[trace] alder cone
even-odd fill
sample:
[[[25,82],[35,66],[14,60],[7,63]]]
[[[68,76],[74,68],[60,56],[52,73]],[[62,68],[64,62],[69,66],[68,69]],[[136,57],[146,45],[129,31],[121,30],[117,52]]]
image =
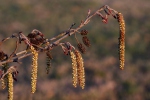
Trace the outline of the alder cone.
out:
[[[90,45],[90,41],[87,36],[83,36],[82,39],[83,43],[88,47],[90,47],[91,43]]]
[[[28,36],[27,36],[31,43],[39,46],[40,45],[45,41],[45,38],[44,38],[42,33],[37,31],[34,31],[30,33],[29,32]],[[35,47],[35,46],[34,45],[34,47]]]
[[[79,50],[81,53],[85,53],[86,51],[85,47],[81,44],[83,43],[78,43],[77,46]]]
[[[30,38],[35,38],[36,34],[29,33],[27,37]]]
[[[88,31],[86,30],[81,30],[80,34],[83,35],[87,35],[88,33]]]

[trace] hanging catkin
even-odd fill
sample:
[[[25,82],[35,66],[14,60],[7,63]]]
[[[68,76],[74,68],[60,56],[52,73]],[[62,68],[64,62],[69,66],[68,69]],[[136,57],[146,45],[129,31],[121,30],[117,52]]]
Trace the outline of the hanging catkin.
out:
[[[32,45],[30,48],[33,55],[32,60],[32,71],[31,76],[32,74],[31,79],[31,91],[33,94],[36,90],[37,74],[38,68],[38,62],[37,64],[38,57],[38,53],[34,48]]]
[[[70,54],[72,62],[72,66],[73,72],[72,71],[73,79],[73,86],[76,87],[77,87],[77,80],[78,82],[77,73],[77,66],[76,57],[74,53],[74,52],[71,51]]]
[[[13,78],[11,73],[8,73],[7,76],[8,80],[7,84],[8,90],[8,100],[13,100]]]
[[[82,89],[84,89],[85,83],[85,77],[84,66],[82,57],[79,51],[77,50],[75,50],[76,60],[77,64],[77,68],[78,78],[79,84]]]
[[[122,69],[124,69],[125,57],[125,22],[122,14],[120,13],[117,14],[117,20],[118,18],[120,32],[119,41],[119,55],[120,65],[120,69],[124,70]]]

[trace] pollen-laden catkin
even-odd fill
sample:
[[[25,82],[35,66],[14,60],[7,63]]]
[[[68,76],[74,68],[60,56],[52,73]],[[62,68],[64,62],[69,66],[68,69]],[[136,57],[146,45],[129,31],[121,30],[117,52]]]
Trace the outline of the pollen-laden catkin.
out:
[[[117,20],[118,18],[120,32],[119,41],[119,55],[120,65],[120,69],[124,70],[122,69],[124,69],[125,57],[125,22],[122,14],[120,13],[117,14]]]
[[[32,67],[31,80],[31,91],[33,94],[36,90],[37,74],[38,68],[38,62],[37,64],[38,57],[38,53],[34,48],[32,45],[30,48],[33,55],[32,60]]]
[[[77,68],[78,80],[79,84],[82,89],[84,89],[85,85],[85,74],[83,61],[82,57],[79,51],[77,50],[75,50],[76,61],[77,63]]]
[[[2,78],[1,81],[2,89],[5,89],[6,85],[7,87],[7,82],[8,78],[6,77]],[[8,68],[8,64],[3,64],[2,67],[2,71],[3,69],[4,73],[6,73]]]
[[[77,66],[76,57],[74,53],[74,52],[71,51],[70,54],[72,62],[72,66],[73,72],[72,71],[73,79],[73,86],[76,87],[77,87],[77,80],[78,82],[77,73]]]
[[[13,78],[11,73],[8,73],[7,75],[8,81],[7,85],[8,89],[8,100],[13,100]]]
[[[3,89],[5,89],[6,85],[6,81],[7,83],[6,78],[5,78],[1,79],[2,90]]]

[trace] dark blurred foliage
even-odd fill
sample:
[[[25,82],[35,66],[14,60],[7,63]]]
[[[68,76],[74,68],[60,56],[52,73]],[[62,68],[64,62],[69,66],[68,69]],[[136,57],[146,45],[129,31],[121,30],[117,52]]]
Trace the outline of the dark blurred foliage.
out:
[[[31,100],[32,97],[35,100],[150,100],[150,32],[150,22],[149,24],[150,16],[149,10],[150,8],[150,0],[128,0],[124,1],[118,0],[45,0],[41,1],[33,0],[6,0],[0,2],[0,39],[7,37],[14,33],[21,31],[26,35],[34,29],[40,30],[46,37],[50,38],[57,35],[61,32],[68,29],[73,22],[77,24],[73,27],[77,27],[80,23],[86,16],[89,9],[93,11],[106,4],[123,14],[126,24],[126,49],[125,68],[122,72],[119,68],[118,52],[118,48],[119,26],[117,20],[109,16],[108,24],[104,24],[98,16],[93,18],[90,23],[83,28],[88,30],[88,37],[91,42],[90,48],[87,48],[86,52],[83,56],[85,65],[86,81],[86,86],[84,90],[78,87],[74,88],[72,84],[72,70],[70,57],[63,54],[63,52],[60,47],[55,48],[52,52],[53,58],[52,63],[52,67],[50,71],[50,74],[46,75],[46,55],[40,53],[39,64],[38,81],[37,86],[37,90],[35,94],[31,94],[30,82],[31,72],[31,57],[28,57],[23,60],[21,65],[18,65],[19,74],[18,78],[18,82],[15,82],[14,91],[14,100]],[[15,42],[10,40],[0,47],[7,53],[11,53],[15,46]],[[5,100],[7,97],[7,92],[0,87],[0,100]],[[74,37],[73,36],[66,39],[62,41],[69,41],[73,44],[76,45]],[[82,38],[79,34],[78,38],[82,43]]]

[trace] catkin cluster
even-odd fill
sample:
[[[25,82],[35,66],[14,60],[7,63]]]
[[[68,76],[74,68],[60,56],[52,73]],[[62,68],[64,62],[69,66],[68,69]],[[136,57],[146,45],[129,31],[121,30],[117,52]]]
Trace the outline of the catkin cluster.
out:
[[[70,54],[72,62],[72,67],[73,71],[72,75],[73,73],[73,86],[76,87],[77,87],[77,83],[78,79],[77,74],[77,66],[76,57],[74,53],[74,52],[71,51]]]
[[[117,20],[118,18],[120,32],[119,41],[119,55],[120,65],[120,69],[124,70],[122,69],[124,69],[125,57],[125,22],[122,14],[120,13],[117,14]]]
[[[8,89],[8,100],[13,100],[13,78],[11,73],[8,73],[7,75],[8,81],[7,85]]]
[[[77,50],[75,50],[75,53],[77,65],[77,73],[79,85],[80,85],[82,89],[84,89],[85,83],[85,77],[84,66],[82,57],[79,51]]]
[[[7,75],[2,78],[1,79],[2,89],[5,89],[7,85],[8,95],[8,100],[13,100],[13,77],[11,72],[10,71]],[[4,72],[5,74],[7,72],[8,68],[8,64],[4,64],[2,67],[2,69]]]
[[[31,91],[33,94],[36,90],[37,74],[38,68],[38,62],[37,64],[38,57],[38,53],[34,48],[32,45],[30,48],[33,55],[32,60],[32,71],[31,75],[32,73],[31,80]]]

